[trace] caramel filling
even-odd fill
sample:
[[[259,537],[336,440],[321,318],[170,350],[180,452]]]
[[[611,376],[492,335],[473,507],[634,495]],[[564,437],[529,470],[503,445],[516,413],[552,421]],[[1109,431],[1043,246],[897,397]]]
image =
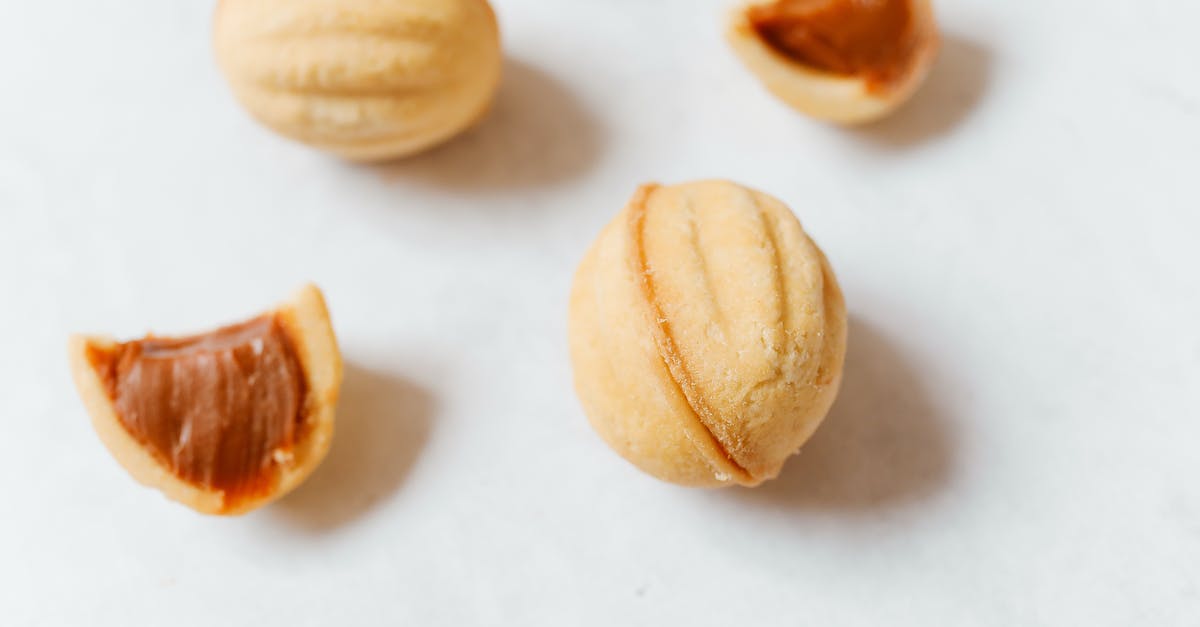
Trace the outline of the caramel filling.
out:
[[[266,315],[205,334],[182,338],[151,337],[121,344],[107,351],[93,349],[90,358],[106,386],[120,421],[127,431],[180,479],[203,488],[224,491],[227,507],[239,499],[269,492],[276,483],[279,465],[288,461],[304,425],[305,378],[291,342],[276,315]]]
[[[917,42],[910,0],[779,0],[773,4],[753,6],[746,11],[751,25],[763,40],[774,49],[794,61],[830,73],[865,78],[871,91],[879,91],[903,76],[917,47]]]

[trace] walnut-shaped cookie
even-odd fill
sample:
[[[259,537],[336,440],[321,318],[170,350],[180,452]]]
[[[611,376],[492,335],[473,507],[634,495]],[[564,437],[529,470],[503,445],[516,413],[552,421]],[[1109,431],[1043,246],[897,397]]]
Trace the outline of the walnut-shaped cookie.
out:
[[[355,161],[377,161],[408,156],[443,142],[472,125],[487,112],[499,84],[503,60],[498,25],[488,0],[220,0],[214,19],[214,43],[218,62],[237,99],[256,119],[282,135]]]
[[[816,431],[836,397],[841,377],[848,330],[844,302],[831,266],[788,207],[771,196],[725,181],[704,181],[671,186],[645,185],[602,232],[584,258],[574,279],[569,308],[569,342],[577,392],[592,426],[613,449],[644,471],[663,480],[690,486],[756,485],[778,475],[784,463]]]

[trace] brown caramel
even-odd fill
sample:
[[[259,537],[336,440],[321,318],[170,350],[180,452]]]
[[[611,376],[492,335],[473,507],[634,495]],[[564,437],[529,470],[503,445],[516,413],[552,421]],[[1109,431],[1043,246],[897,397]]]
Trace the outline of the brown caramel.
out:
[[[910,0],[779,0],[773,4],[752,6],[746,11],[749,22],[762,39],[780,53],[797,62],[830,73],[865,78],[870,90],[879,91],[904,75],[917,45]]]
[[[118,345],[110,350],[93,349],[89,356],[112,398],[117,417],[126,430],[180,479],[205,488],[224,491],[227,508],[239,499],[270,491],[278,476],[278,465],[289,458],[303,428],[306,386],[304,374],[289,337],[275,315],[265,315],[243,323],[185,338],[147,338]]]

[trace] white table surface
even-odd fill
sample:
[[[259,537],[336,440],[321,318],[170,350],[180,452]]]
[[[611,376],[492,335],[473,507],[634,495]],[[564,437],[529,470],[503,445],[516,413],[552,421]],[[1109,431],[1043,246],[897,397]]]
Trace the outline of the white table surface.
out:
[[[943,57],[917,100],[889,121],[856,132],[831,129],[796,115],[765,93],[720,39],[723,0],[499,0],[509,62],[496,110],[478,129],[427,155],[386,167],[354,167],[277,138],[252,123],[233,101],[211,61],[208,1],[10,1],[0,12],[0,450],[0,623],[7,625],[988,625],[1200,625],[1200,102],[1200,4],[1175,0],[942,0]],[[780,479],[756,490],[695,491],[658,483],[619,459],[591,432],[572,393],[565,341],[565,301],[574,266],[595,234],[644,180],[674,181],[726,176],[787,200],[833,261],[851,310],[849,362],[843,393],[826,424]],[[280,503],[239,519],[204,518],[132,482],[95,438],[70,381],[63,348],[67,332],[185,332],[254,314],[310,278],[325,288],[348,365],[335,448],[309,483]]]

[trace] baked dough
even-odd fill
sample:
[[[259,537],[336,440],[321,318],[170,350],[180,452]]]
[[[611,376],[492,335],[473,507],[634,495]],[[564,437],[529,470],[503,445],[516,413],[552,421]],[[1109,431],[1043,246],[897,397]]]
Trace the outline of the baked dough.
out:
[[[220,0],[215,14],[214,41],[218,61],[237,99],[259,121],[283,135],[355,161],[375,161],[407,156],[440,143],[469,127],[487,111],[498,86],[503,65],[499,33],[493,10],[486,0]]]
[[[940,47],[940,36],[930,0],[751,0],[731,12],[726,38],[738,56],[772,93],[795,109],[816,118],[847,125],[867,123],[885,117],[909,99],[921,85],[932,67]],[[756,25],[754,17],[768,10],[788,11],[801,16],[806,11],[835,11],[853,21],[855,12],[874,11],[900,4],[905,22],[902,28],[872,27],[870,14],[857,23],[843,26],[826,17],[814,33],[799,33],[793,39],[823,48],[821,56],[835,61],[819,68],[812,60],[798,59],[770,41]],[[855,46],[870,53],[895,55],[885,76],[857,71],[853,64],[838,63],[839,47]],[[902,38],[900,42],[885,39]]]
[[[839,387],[846,344],[846,318],[843,299],[831,267],[788,208],[774,197],[725,181],[704,181],[673,186],[645,185],[602,232],[584,258],[574,279],[569,308],[569,341],[577,392],[592,426],[614,450],[647,473],[664,480],[688,486],[755,485],[773,477],[818,427],[834,400]]]
[[[109,337],[75,335],[69,339],[69,355],[73,378],[97,434],[116,460],[139,482],[159,490],[168,497],[205,514],[235,515],[250,511],[282,496],[302,483],[324,458],[332,442],[335,409],[343,373],[343,365],[322,294],[316,286],[307,285],[295,293],[289,300],[265,315],[272,315],[286,334],[304,378],[303,424],[293,445],[273,463],[274,472],[267,490],[252,494],[235,496],[222,489],[182,479],[163,458],[135,436],[118,415],[110,386],[94,356],[115,350],[122,344]]]

